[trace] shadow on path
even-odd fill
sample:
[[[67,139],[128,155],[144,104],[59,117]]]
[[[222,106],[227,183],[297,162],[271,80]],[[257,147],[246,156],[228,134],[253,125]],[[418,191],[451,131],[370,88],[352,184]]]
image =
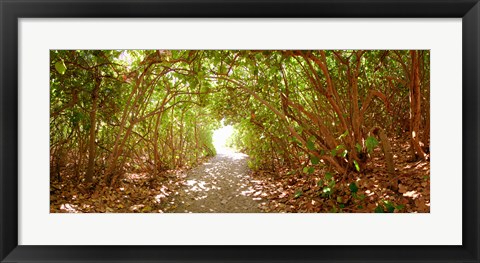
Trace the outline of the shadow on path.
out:
[[[247,163],[247,155],[224,149],[207,162],[189,171],[185,180],[185,186],[178,193],[174,201],[177,207],[170,212],[185,213],[260,213],[259,204],[262,198],[251,195],[255,192]]]

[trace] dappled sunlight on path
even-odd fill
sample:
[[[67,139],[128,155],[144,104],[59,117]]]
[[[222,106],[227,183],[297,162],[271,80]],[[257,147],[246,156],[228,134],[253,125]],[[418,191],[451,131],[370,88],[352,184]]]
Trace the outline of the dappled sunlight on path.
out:
[[[175,208],[172,212],[180,212],[234,213],[250,213],[261,212],[258,207],[260,198],[249,196],[254,191],[251,185],[250,171],[247,164],[248,156],[244,154],[235,152],[227,148],[217,149],[218,154],[203,164],[189,171],[186,179],[184,188],[179,191],[174,200]]]

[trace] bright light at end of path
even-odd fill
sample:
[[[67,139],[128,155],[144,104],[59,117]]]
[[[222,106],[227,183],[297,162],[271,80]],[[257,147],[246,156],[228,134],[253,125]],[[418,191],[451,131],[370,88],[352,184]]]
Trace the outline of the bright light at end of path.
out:
[[[233,151],[232,149],[227,147],[226,144],[228,139],[233,133],[233,126],[229,125],[220,128],[214,131],[213,136],[213,143],[215,148],[217,152],[217,154],[224,154],[229,153]]]

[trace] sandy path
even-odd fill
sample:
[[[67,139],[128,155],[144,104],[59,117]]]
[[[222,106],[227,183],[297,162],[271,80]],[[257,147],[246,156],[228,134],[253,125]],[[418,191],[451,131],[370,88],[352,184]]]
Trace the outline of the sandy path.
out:
[[[254,190],[251,186],[250,171],[247,164],[247,155],[230,151],[222,151],[207,162],[189,171],[186,178],[186,184],[178,193],[175,197],[175,204],[178,206],[170,212],[185,213],[258,213],[262,211],[257,207],[261,201],[260,198],[251,196]]]

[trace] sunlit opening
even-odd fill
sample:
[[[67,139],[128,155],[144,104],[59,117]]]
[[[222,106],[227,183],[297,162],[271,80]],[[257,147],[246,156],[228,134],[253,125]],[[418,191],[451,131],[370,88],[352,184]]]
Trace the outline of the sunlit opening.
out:
[[[233,132],[233,126],[229,125],[223,126],[223,120],[222,123],[222,127],[214,131],[213,136],[213,144],[217,152],[217,154],[225,154],[232,153],[234,149],[227,147],[227,141],[230,136],[232,136]]]

